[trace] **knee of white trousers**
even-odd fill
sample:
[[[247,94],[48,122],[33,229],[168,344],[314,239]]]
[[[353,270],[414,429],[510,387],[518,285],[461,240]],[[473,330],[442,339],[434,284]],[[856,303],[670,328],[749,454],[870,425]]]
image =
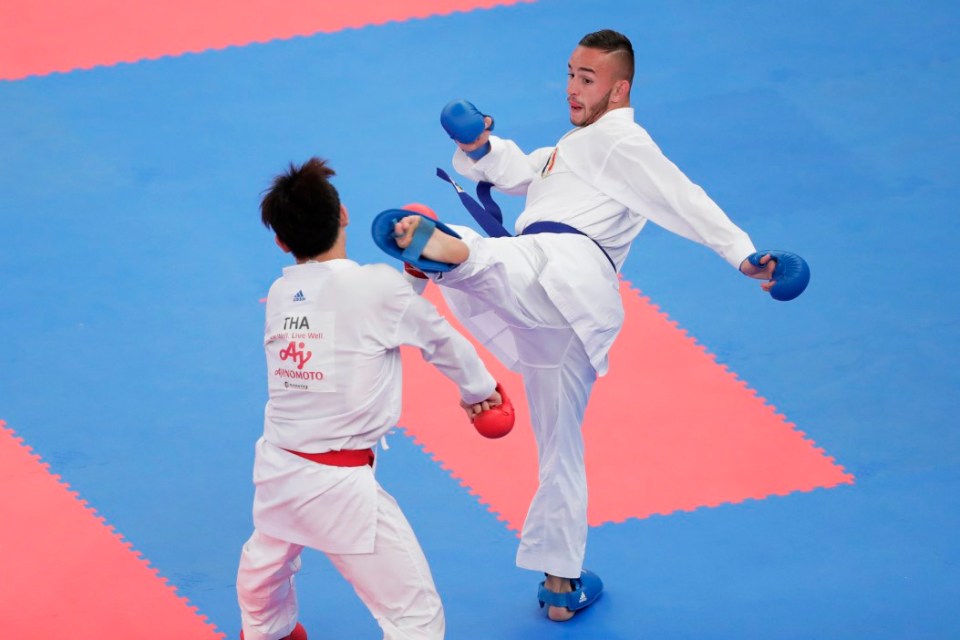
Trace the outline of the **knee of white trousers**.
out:
[[[269,597],[272,592],[278,589],[284,589],[301,567],[301,546],[292,544],[255,532],[243,546],[237,576],[237,591],[250,598]]]
[[[295,626],[298,616],[298,605],[294,577],[301,567],[300,555],[301,547],[255,532],[243,547],[238,570],[236,586],[244,637],[248,640],[272,640],[289,634]]]

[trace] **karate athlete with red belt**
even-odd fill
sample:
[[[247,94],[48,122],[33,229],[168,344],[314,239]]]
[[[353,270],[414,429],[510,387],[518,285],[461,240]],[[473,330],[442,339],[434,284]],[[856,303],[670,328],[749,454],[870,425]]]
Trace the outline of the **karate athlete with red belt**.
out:
[[[382,264],[360,265],[346,258],[345,236],[348,214],[329,178],[334,171],[316,157],[276,178],[261,204],[262,222],[274,231],[278,245],[297,259],[270,288],[266,306],[265,346],[269,394],[262,435],[255,446],[253,519],[255,530],[242,549],[237,581],[244,640],[306,639],[306,633],[299,620],[294,578],[304,546],[321,550],[350,583],[381,626],[386,640],[441,639],[445,630],[443,609],[426,559],[411,528],[394,499],[378,484],[373,471],[374,446],[397,421],[401,408],[401,344],[419,348],[425,358],[458,386],[466,414],[479,425],[496,409],[510,409],[471,344],[440,316],[433,306],[415,293],[398,270]]]
[[[538,444],[539,486],[527,514],[516,559],[517,566],[547,574],[537,593],[551,620],[564,621],[596,600],[604,586],[596,574],[583,569],[587,534],[587,487],[581,424],[594,381],[607,370],[607,354],[624,321],[617,275],[637,234],[648,220],[690,240],[706,245],[747,276],[767,280],[760,286],[781,301],[796,297],[806,285],[810,273],[800,257],[784,252],[757,252],[749,237],[696,185],[671,163],[634,119],[629,96],[633,73],[633,49],[626,36],[606,29],[583,37],[569,59],[567,94],[570,121],[575,127],[554,146],[525,154],[514,142],[491,135],[494,120],[465,100],[450,102],[441,112],[441,123],[458,145],[452,164],[459,173],[482,184],[491,183],[503,192],[526,195],[526,205],[515,225],[516,238],[497,228],[499,211],[491,215],[489,198],[481,207],[453,183],[476,219],[491,237],[483,237],[472,230],[394,211],[383,212],[374,222],[373,237],[385,251],[408,262],[439,284],[450,307],[469,331],[507,366],[523,375],[533,429]]]

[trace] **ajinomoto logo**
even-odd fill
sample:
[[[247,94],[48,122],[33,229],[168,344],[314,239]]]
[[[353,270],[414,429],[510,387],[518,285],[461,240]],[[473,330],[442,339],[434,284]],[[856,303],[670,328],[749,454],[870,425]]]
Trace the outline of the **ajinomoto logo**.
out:
[[[305,342],[290,341],[289,345],[285,349],[281,349],[279,353],[281,360],[285,361],[289,360],[293,360],[296,365],[298,370],[302,370],[305,364],[310,360],[313,355],[311,351],[305,349]]]
[[[271,388],[297,389],[310,392],[328,393],[336,390],[334,369],[336,361],[334,350],[334,316],[332,312],[319,312],[312,310],[308,313],[293,313],[270,319],[266,341],[271,382]]]

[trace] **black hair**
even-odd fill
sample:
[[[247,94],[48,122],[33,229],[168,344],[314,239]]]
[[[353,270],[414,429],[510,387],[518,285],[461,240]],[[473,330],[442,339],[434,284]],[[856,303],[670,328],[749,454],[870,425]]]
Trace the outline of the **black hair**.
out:
[[[325,160],[313,157],[298,167],[292,163],[286,172],[275,177],[260,205],[262,223],[268,228],[272,229],[281,242],[287,246],[297,259],[306,259],[324,253],[333,247],[340,231],[340,200],[338,192],[328,179],[336,174]]]
[[[608,29],[604,29],[585,35],[578,44],[585,47],[595,49],[614,54],[621,59],[625,77],[632,85],[634,73],[634,51],[629,38],[621,33]]]

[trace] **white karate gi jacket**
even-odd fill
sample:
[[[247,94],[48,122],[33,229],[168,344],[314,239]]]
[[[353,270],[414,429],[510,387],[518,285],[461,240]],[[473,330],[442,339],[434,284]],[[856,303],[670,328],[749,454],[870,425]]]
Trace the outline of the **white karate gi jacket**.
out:
[[[527,156],[514,142],[490,135],[491,151],[475,163],[458,149],[453,158],[454,169],[471,180],[492,182],[502,192],[527,195],[525,208],[515,223],[516,234],[537,220],[561,222],[578,229],[600,244],[620,271],[632,242],[648,219],[681,236],[710,247],[735,268],[756,249],[747,234],[731,222],[725,213],[663,154],[645,130],[634,122],[634,109],[622,108],[609,111],[593,124],[570,131],[553,147],[538,149]],[[556,239],[554,233],[535,236],[548,256],[548,266],[538,277],[551,302],[560,310],[584,345],[593,366],[601,376],[607,370],[607,354],[624,320],[616,274],[601,251],[581,241],[579,254],[570,254],[571,242]],[[491,336],[485,343],[508,367],[517,362],[501,332],[494,314],[479,314],[459,292],[451,292],[447,299],[476,337]]]
[[[266,308],[265,343],[269,397],[266,407],[263,436],[257,442],[254,469],[255,495],[253,513],[256,529],[276,538],[333,553],[372,553],[375,539],[377,484],[370,467],[333,467],[306,460],[283,450],[317,453],[340,450],[372,448],[397,421],[401,411],[401,344],[420,348],[424,358],[457,384],[462,399],[475,404],[490,397],[496,385],[471,344],[448,324],[430,303],[416,294],[396,269],[380,264],[361,266],[351,260],[344,259],[288,266],[269,291]],[[457,401],[451,388],[449,402]]]

